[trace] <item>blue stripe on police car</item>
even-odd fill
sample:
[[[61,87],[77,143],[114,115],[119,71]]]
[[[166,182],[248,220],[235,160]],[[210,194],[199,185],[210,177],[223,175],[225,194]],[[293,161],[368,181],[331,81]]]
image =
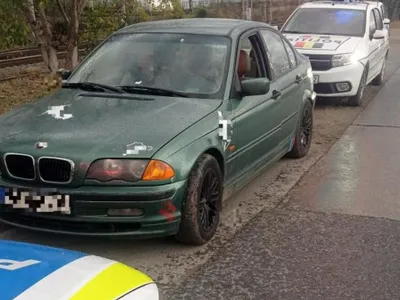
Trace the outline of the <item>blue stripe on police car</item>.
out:
[[[26,243],[18,243],[10,241],[0,240],[0,292],[2,300],[11,300],[42,279],[67,264],[75,260],[88,255],[83,253]]]

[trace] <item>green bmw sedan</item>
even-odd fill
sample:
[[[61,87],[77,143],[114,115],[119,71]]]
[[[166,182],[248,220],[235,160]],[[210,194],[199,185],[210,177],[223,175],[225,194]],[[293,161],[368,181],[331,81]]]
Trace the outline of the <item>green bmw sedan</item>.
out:
[[[62,88],[0,117],[0,221],[10,225],[37,231],[86,236],[120,236],[143,237],[173,236],[181,243],[201,245],[212,239],[218,227],[222,203],[262,170],[284,156],[299,158],[307,154],[311,145],[315,97],[311,67],[307,58],[297,52],[279,32],[267,24],[249,21],[224,19],[182,19],[141,23],[123,28],[106,39],[73,70],[62,70]]]

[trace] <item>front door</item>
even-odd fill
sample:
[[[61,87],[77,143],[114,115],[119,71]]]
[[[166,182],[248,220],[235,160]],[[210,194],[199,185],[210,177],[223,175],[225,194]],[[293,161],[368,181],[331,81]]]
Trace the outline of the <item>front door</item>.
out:
[[[280,132],[278,111],[279,107],[279,102],[272,92],[277,89],[274,83],[266,95],[248,96],[242,97],[239,93],[233,92],[231,97],[232,109],[234,117],[232,123],[234,131],[237,136],[236,148],[234,153],[235,159],[235,171],[236,179],[245,175],[251,176],[252,170],[258,166],[263,159],[268,159],[274,152],[276,144],[279,138]],[[236,79],[235,85],[240,87],[241,81],[251,78],[266,78],[271,79],[267,69],[267,63],[263,54],[263,45],[257,31],[253,31],[241,37],[237,57],[239,61],[239,53],[245,51],[248,61],[248,68],[243,76],[239,77],[237,72]]]
[[[380,63],[381,57],[381,48],[382,40],[372,38],[372,35],[376,32],[377,28],[377,23],[375,17],[374,10],[376,10],[377,9],[373,9],[370,13],[369,18],[369,32],[370,36],[369,47],[369,62],[368,83],[372,80],[379,74],[381,65]]]

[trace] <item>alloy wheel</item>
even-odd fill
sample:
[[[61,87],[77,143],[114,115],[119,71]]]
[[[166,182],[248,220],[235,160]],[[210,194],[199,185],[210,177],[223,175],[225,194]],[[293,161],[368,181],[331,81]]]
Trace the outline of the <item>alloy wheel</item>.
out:
[[[312,117],[313,119],[312,112],[312,108],[308,107],[304,109],[302,119],[300,137],[300,144],[303,150],[308,148],[310,143],[311,143],[312,129]]]
[[[200,221],[202,229],[206,232],[212,231],[217,222],[218,208],[218,201],[220,197],[221,187],[220,188],[221,183],[217,175],[213,169],[208,169],[204,176],[202,185],[201,190],[199,206],[200,217]]]

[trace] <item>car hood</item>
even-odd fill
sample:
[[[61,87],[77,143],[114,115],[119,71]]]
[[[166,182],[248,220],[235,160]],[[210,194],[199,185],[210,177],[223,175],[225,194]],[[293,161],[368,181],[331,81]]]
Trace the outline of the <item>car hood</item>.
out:
[[[107,289],[105,294],[110,298],[112,294],[116,299],[133,289],[142,288],[146,285],[155,283],[151,278],[137,270],[112,260],[97,256],[63,249],[44,246],[35,244],[0,240],[0,277],[1,299],[13,299],[18,300],[41,299],[45,300],[60,299],[101,299],[102,289]],[[100,284],[107,280],[105,287]],[[139,298],[136,300],[145,300]]]
[[[354,52],[358,45],[363,39],[359,37],[354,37],[334,35],[326,35],[304,34],[283,34],[292,44],[298,51],[302,53],[313,54],[321,54],[350,53]]]
[[[190,126],[216,109],[222,101],[216,100],[167,97],[147,95],[89,93],[75,90],[61,89],[53,94],[26,105],[0,117],[0,152],[20,152],[34,155],[40,151],[40,155],[54,155],[70,158],[75,154],[84,161],[86,153],[88,159],[103,157],[121,157],[127,155],[132,155],[136,157],[149,158],[170,140]],[[34,146],[39,142],[47,143],[46,148],[38,151]]]

